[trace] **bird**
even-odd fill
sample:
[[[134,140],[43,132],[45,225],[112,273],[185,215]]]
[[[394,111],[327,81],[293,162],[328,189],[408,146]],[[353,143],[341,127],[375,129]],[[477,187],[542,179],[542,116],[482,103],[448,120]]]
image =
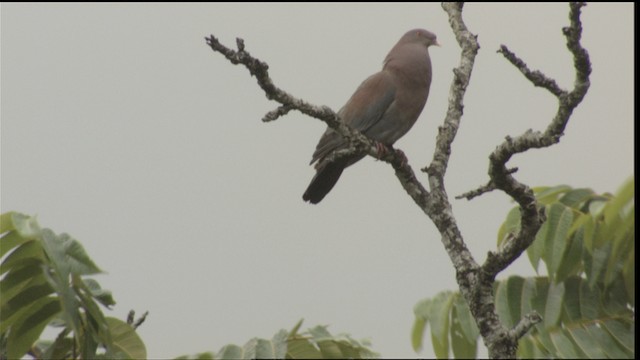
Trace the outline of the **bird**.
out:
[[[384,60],[382,70],[365,79],[338,113],[341,121],[364,134],[378,145],[390,146],[407,133],[414,124],[425,106],[429,93],[432,76],[432,69],[428,48],[433,45],[440,46],[434,33],[423,29],[414,29],[405,33],[390,51]],[[366,154],[357,154],[335,160],[324,160],[327,156],[337,150],[348,148],[348,141],[328,126],[320,139],[312,156],[310,165],[316,162],[316,173],[303,195],[303,200],[315,204],[319,203],[332,189],[340,177],[344,169],[362,159]]]

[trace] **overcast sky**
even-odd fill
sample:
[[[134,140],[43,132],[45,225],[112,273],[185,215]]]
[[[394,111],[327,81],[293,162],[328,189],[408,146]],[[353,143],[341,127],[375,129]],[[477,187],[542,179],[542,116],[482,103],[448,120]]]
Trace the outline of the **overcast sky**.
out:
[[[151,314],[139,330],[152,359],[218,349],[228,343],[243,344],[253,336],[268,337],[305,317],[305,325],[330,324],[330,332],[347,332],[356,338],[369,338],[383,357],[433,357],[429,338],[421,355],[413,352],[409,341],[415,303],[442,290],[457,288],[453,270],[434,226],[406,195],[389,165],[368,158],[346,170],[334,190],[316,207],[303,202],[301,197],[315,170],[307,165],[325,124],[294,112],[274,123],[262,124],[261,117],[278,105],[268,101],[246,69],[233,65],[205,45],[204,37],[213,33],[229,46],[235,46],[235,36],[244,38],[247,51],[268,63],[274,83],[297,97],[338,110],[366,77],[380,69],[383,58],[403,33],[418,26],[435,32],[443,47],[430,49],[434,72],[430,98],[416,126],[395,145],[404,150],[416,172],[431,160],[437,128],[444,118],[452,72],[459,59],[459,50],[442,9],[436,4],[1,4],[1,208],[37,215],[41,225],[75,236],[107,274],[96,277],[119,303],[106,314],[123,318],[130,309]],[[572,86],[574,73],[561,28],[569,23],[567,4],[468,4],[463,18],[482,44],[465,100],[464,116],[453,148],[446,183],[451,198],[487,182],[488,155],[505,136],[544,128],[556,111],[556,98],[531,84],[495,50],[504,43],[531,66],[556,79],[563,88]],[[508,165],[520,167],[517,178],[532,186],[565,184],[612,192],[633,174],[633,39],[633,4],[590,4],[583,10],[584,42],[593,63],[592,85],[583,103],[575,110],[559,146],[516,156]],[[498,227],[513,204],[502,193],[491,193],[472,201],[451,200],[462,234],[479,262],[495,246]],[[499,277],[533,274],[525,256]]]

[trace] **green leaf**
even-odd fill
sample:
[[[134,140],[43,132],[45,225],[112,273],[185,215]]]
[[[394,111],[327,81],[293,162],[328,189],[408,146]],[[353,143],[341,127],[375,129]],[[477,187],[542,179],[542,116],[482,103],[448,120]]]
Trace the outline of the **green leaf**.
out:
[[[201,352],[203,353],[199,353],[192,357],[190,357],[186,355],[175,358],[175,360],[186,360],[190,359],[203,360],[212,360],[216,359],[215,354],[211,352]]]
[[[585,254],[592,255],[594,246],[596,229],[597,225],[596,221],[593,216],[584,215],[584,224],[582,225],[583,231],[583,242],[585,250]]]
[[[574,359],[583,357],[577,351],[570,338],[564,334],[564,332],[560,330],[556,331],[552,331],[550,334],[551,339],[555,346],[558,355],[562,358]]]
[[[448,358],[449,350],[449,343],[448,339],[449,329],[449,322],[450,312],[453,300],[453,293],[449,291],[439,293],[435,296],[431,305],[429,320],[431,323],[431,335],[435,353],[437,358]]]
[[[593,323],[585,328],[589,333],[595,340],[595,342],[599,344],[601,349],[607,354],[607,357],[614,359],[620,359],[631,358],[630,354],[628,354],[622,349],[614,338],[604,329],[597,324]]]
[[[507,281],[501,281],[497,283],[497,287],[494,295],[495,301],[496,311],[498,315],[500,320],[506,327],[510,328],[514,326],[514,319],[511,318],[511,314],[509,310],[509,299],[507,293]]]
[[[549,226],[549,221],[545,221],[542,225],[537,234],[533,242],[527,249],[527,255],[532,266],[534,270],[538,273],[540,271],[538,270],[540,259],[544,257],[545,251],[546,237],[548,232]]]
[[[143,342],[134,329],[130,325],[123,321],[112,317],[107,317],[105,320],[111,334],[113,347],[113,354],[117,354],[130,359],[144,359],[147,357],[146,348]]]
[[[537,200],[543,205],[547,205],[558,200],[559,196],[571,190],[571,187],[567,185],[560,185],[552,187],[539,187],[533,189],[536,195]]]
[[[546,302],[548,297],[549,283],[548,278],[537,277],[539,278],[535,278],[535,286],[533,290],[529,299],[531,306],[531,310],[535,310],[539,314],[545,314]],[[544,323],[540,323],[535,326],[540,331],[544,331]]]
[[[599,310],[600,306],[599,299],[599,293],[597,289],[592,289],[587,283],[583,281],[580,287],[580,311],[582,315],[583,319],[592,320],[599,318]]]
[[[622,214],[629,209],[629,206],[633,205],[634,197],[634,178],[631,178],[619,189],[617,193],[607,205],[604,211],[605,222],[609,224],[617,221]]]
[[[423,342],[424,332],[428,323],[429,316],[431,309],[432,299],[423,299],[414,306],[414,310],[415,318],[414,324],[412,332],[412,344],[414,351],[418,352],[421,351]]]
[[[4,307],[7,303],[10,300],[17,294],[27,287],[46,282],[46,280],[42,274],[42,270],[39,264],[35,263],[16,268],[6,274],[4,278],[0,282],[0,294],[3,294],[0,298],[0,308],[3,310],[0,313],[0,319],[4,318],[3,313],[5,311]]]
[[[583,249],[584,248],[583,243],[584,228],[581,227],[568,239],[569,243],[564,254],[559,267],[556,273],[555,280],[557,282],[561,282],[573,275],[577,275],[581,274],[583,268],[581,260]]]
[[[519,340],[518,347],[516,355],[516,358],[521,359],[530,359],[539,358],[535,354],[537,348],[533,343],[533,339],[529,336],[530,337],[525,336]]]
[[[0,239],[0,258],[2,257],[11,250],[25,242],[30,241],[30,239],[26,239],[20,236],[16,231],[12,231],[4,234]]]
[[[2,307],[2,314],[0,314],[0,318],[5,322],[2,326],[2,332],[4,332],[4,327],[11,324],[9,318],[21,312],[28,311],[32,304],[37,302],[43,298],[47,298],[53,292],[48,283],[40,283],[36,281],[19,293],[6,303],[6,305]]]
[[[568,328],[569,333],[576,344],[585,355],[589,358],[595,359],[599,359],[606,358],[605,354],[600,347],[586,330],[581,326]]]
[[[557,351],[548,331],[539,331],[534,337],[537,343],[537,345],[540,351],[545,354],[545,358],[553,357],[557,357]]]
[[[626,323],[621,320],[611,319],[607,319],[602,323],[606,329],[621,346],[630,354],[635,354],[635,327],[633,322]]]
[[[614,227],[607,232],[612,234],[611,244],[612,243],[611,252],[608,259],[604,277],[605,286],[608,286],[617,279],[624,266],[624,261],[627,257],[627,253],[633,250],[634,246],[635,226],[634,208],[632,206],[627,215],[622,217],[615,227]]]
[[[56,267],[67,271],[77,275],[89,275],[102,272],[93,262],[89,257],[80,243],[76,240],[72,238],[67,234],[55,235],[50,229],[43,229],[43,245],[52,262],[56,263]]]
[[[338,359],[345,358],[345,356],[342,352],[339,346],[334,341],[330,340],[322,340],[317,342],[317,344],[320,349],[323,358],[328,359]]]
[[[111,291],[102,289],[98,282],[96,280],[88,278],[84,278],[83,281],[85,285],[90,292],[91,296],[101,303],[103,305],[108,308],[116,303],[112,296]]]
[[[429,316],[431,311],[432,301],[433,300],[428,298],[420,301],[414,306],[414,313],[416,317],[417,318],[421,318],[427,321],[429,320]]]
[[[621,316],[626,316],[629,310],[628,305],[628,298],[624,284],[621,278],[619,276],[616,282],[603,289],[599,289],[601,293],[600,297],[603,307],[602,311],[606,314],[613,318]]]
[[[516,233],[520,228],[521,214],[519,207],[515,207],[510,210],[504,223],[499,227],[497,242],[498,246],[501,246],[506,239],[508,234],[512,233]]]
[[[314,327],[309,329],[308,330],[308,331],[316,342],[328,339],[332,339],[331,333],[327,330],[327,326],[323,325],[318,325]]]
[[[112,352],[113,346],[114,346],[109,324],[106,320],[101,310],[90,295],[90,291],[86,286],[81,278],[77,275],[73,275],[73,287],[79,299],[80,305],[84,311],[87,324],[84,328],[85,333],[85,337],[91,336],[92,338],[96,340],[96,347],[98,342],[107,348],[108,352]],[[89,357],[95,357],[95,349],[86,351]]]
[[[40,242],[34,240],[30,240],[23,243],[14,251],[5,258],[0,266],[0,275],[14,268],[31,264],[40,263],[44,261],[44,256]]]
[[[582,283],[582,279],[575,277],[571,277],[564,282],[565,288],[565,293],[564,297],[563,306],[562,321],[565,323],[578,323],[582,321],[582,316],[580,306],[580,288]]]
[[[546,328],[556,327],[559,323],[562,310],[565,291],[564,283],[552,284],[554,283],[550,284],[546,303],[545,307],[544,318],[544,323]]]
[[[231,345],[226,345],[219,350],[215,357],[219,359],[244,359],[244,349],[236,345],[230,344]]]
[[[625,261],[624,266],[622,272],[624,280],[626,291],[628,295],[628,300],[631,306],[635,307],[635,251],[630,251]]]
[[[570,209],[563,205],[558,203],[553,203],[549,208],[547,212],[548,216],[547,220],[548,226],[544,235],[545,251],[543,255],[543,259],[547,265],[548,273],[554,279],[561,263],[567,244],[567,236],[573,220],[573,213]]]
[[[427,323],[425,319],[421,317],[416,317],[413,325],[411,338],[413,350],[417,353],[422,350],[424,333]]]
[[[74,344],[73,339],[67,336],[71,330],[65,327],[58,335],[53,342],[49,341],[45,341],[39,340],[37,343],[38,347],[42,349],[42,359],[64,359],[68,358],[67,354],[71,352],[73,348]]]
[[[470,311],[469,307],[467,303],[458,292],[458,296],[455,297],[454,304],[457,314],[457,318],[459,322],[462,331],[465,337],[469,343],[477,341],[479,335],[479,331]]]
[[[476,357],[477,347],[477,340],[469,341],[465,335],[461,323],[457,309],[459,307],[453,306],[451,310],[451,334],[450,332],[451,340],[451,345],[455,358],[460,359],[470,359]]]
[[[304,319],[300,319],[297,324],[293,327],[291,331],[290,331],[288,336],[291,337],[295,337],[297,334],[302,324]]]
[[[258,343],[256,347],[256,358],[261,358],[284,359],[286,355],[287,351],[287,343],[288,331],[283,329],[276,333],[270,341],[262,339],[258,340]]]
[[[524,283],[524,278],[517,276],[510,276],[506,282],[507,286],[508,308],[513,324],[510,326],[512,327],[516,325],[520,320],[522,316],[521,311],[521,302],[522,290]]]
[[[7,212],[0,215],[0,234],[11,231],[15,229],[12,217],[13,217],[15,213],[13,212]]]
[[[521,304],[521,314],[527,314],[533,311],[534,307],[532,303],[532,300],[535,296],[537,292],[537,278],[532,277],[524,278],[524,282],[522,287]],[[541,314],[540,312],[537,313]]]
[[[305,338],[297,338],[288,340],[288,344],[287,353],[289,358],[294,359],[322,359],[322,355],[309,339]]]
[[[37,239],[40,237],[40,228],[35,217],[31,217],[26,215],[15,212],[4,213],[0,219],[0,233],[13,230],[17,231],[22,238],[30,240]]]
[[[579,210],[582,204],[594,196],[593,190],[589,189],[573,189],[563,194],[565,195],[560,198],[560,202],[569,207]]]
[[[46,297],[38,300],[29,307],[29,311],[24,312],[22,317],[14,322],[8,337],[7,346],[7,358],[12,359],[17,359],[22,357],[37,340],[47,324],[60,312],[60,303],[54,298]]]

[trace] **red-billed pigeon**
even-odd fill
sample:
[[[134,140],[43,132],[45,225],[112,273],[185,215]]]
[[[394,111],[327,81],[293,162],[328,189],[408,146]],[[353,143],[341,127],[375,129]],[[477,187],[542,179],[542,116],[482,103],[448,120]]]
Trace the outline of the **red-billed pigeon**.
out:
[[[338,113],[343,122],[359,131],[371,139],[389,147],[405,134],[413,126],[427,101],[432,75],[431,63],[427,47],[438,44],[435,34],[423,29],[415,29],[406,33],[391,50],[385,59],[383,69],[365,80]],[[303,200],[316,204],[321,201],[336,183],[344,169],[363,158],[366,154],[361,154],[350,157],[344,157],[336,161],[325,161],[325,157],[336,150],[345,148],[349,145],[343,137],[328,127],[320,140],[312,157],[311,164],[318,161],[315,167],[317,172],[303,195]]]

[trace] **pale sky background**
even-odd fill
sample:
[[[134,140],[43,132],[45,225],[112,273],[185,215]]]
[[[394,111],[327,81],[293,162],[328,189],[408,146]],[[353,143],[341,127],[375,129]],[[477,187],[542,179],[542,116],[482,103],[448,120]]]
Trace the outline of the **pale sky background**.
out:
[[[415,303],[444,289],[457,289],[453,270],[435,227],[404,192],[389,165],[367,158],[345,172],[334,190],[316,207],[300,199],[315,170],[307,165],[325,124],[295,112],[269,125],[259,120],[278,105],[268,101],[246,69],[231,64],[205,44],[204,37],[214,33],[224,43],[235,48],[235,36],[244,38],[248,52],[268,63],[274,83],[297,97],[338,110],[364,79],[381,68],[383,58],[404,32],[420,26],[436,33],[443,47],[430,49],[434,72],[430,98],[417,125],[395,145],[404,150],[416,172],[431,160],[436,130],[444,118],[453,68],[458,64],[459,50],[440,4],[1,4],[1,209],[36,214],[42,226],[77,237],[98,265],[109,273],[96,277],[105,288],[112,290],[118,305],[106,314],[124,318],[130,309],[151,314],[139,330],[152,359],[219,350],[225,343],[243,344],[254,336],[270,338],[279,328],[290,328],[302,317],[308,327],[328,323],[330,331],[370,339],[383,357],[433,357],[428,336],[424,352],[415,355],[409,342]],[[544,128],[556,110],[556,100],[547,91],[534,87],[495,50],[505,43],[531,66],[555,78],[564,89],[572,85],[574,73],[561,28],[569,23],[567,4],[468,4],[464,11],[465,22],[481,43],[446,179],[448,194],[453,197],[487,182],[488,155],[505,136]],[[559,145],[515,157],[508,165],[520,167],[517,178],[532,186],[566,184],[613,192],[633,173],[634,123],[633,4],[589,4],[583,11],[584,43],[593,60],[592,88],[574,114]],[[473,201],[451,200],[462,234],[479,262],[495,246],[497,229],[512,205],[502,193],[491,193]],[[526,255],[500,277],[511,274],[532,275]]]

